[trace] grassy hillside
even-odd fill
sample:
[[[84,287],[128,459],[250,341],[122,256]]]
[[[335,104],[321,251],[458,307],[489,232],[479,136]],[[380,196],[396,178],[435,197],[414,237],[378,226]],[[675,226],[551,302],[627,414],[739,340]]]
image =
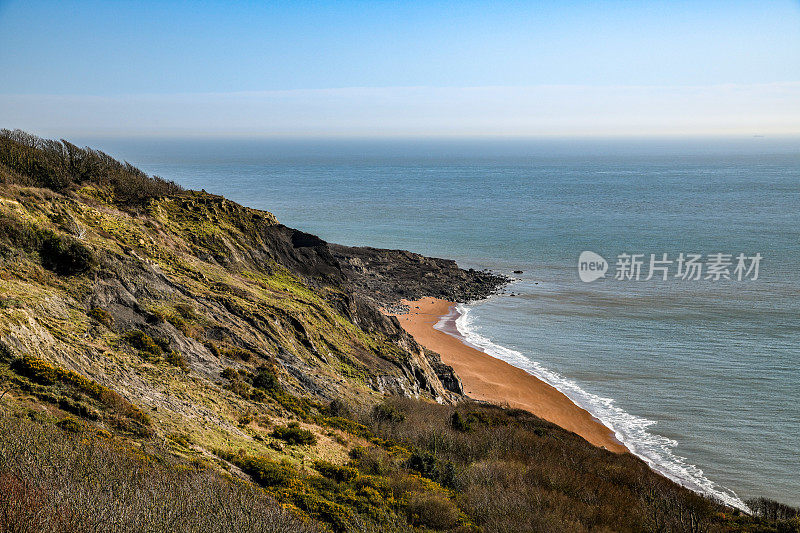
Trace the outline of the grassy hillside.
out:
[[[3,130],[0,138],[0,531],[653,531],[798,530],[793,511],[763,504],[765,518],[744,517],[658,476],[633,456],[612,454],[530,414],[469,402],[451,368],[420,346],[375,307],[404,292],[403,279],[431,279],[429,284],[414,283],[411,293],[466,298],[484,295],[503,281],[489,274],[463,271],[453,263],[402,252],[334,247],[314,236],[281,225],[272,214],[247,208],[206,192],[188,191],[92,150]]]

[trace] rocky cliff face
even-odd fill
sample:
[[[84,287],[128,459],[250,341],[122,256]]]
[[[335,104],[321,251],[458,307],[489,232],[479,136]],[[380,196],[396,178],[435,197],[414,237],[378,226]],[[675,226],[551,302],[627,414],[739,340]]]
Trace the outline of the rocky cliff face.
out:
[[[224,424],[207,402],[230,387],[223,371],[234,368],[246,374],[267,366],[287,393],[326,402],[339,398],[366,398],[384,393],[450,402],[462,394],[461,383],[451,369],[405,333],[394,318],[384,316],[377,307],[403,297],[439,296],[459,300],[484,296],[504,281],[499,277],[459,269],[452,261],[430,259],[408,252],[340,247],[278,223],[270,213],[250,209],[211,194],[191,192],[154,199],[138,210],[122,209],[105,200],[102,188],[87,186],[65,194],[46,189],[7,185],[2,192],[0,211],[4,224],[39,235],[49,232],[92,257],[85,270],[67,275],[44,267],[42,251],[27,251],[12,231],[6,236],[1,271],[5,281],[0,292],[0,347],[13,356],[31,355],[69,368],[119,392],[133,403],[167,418],[191,416]],[[172,357],[184,370],[161,364]]]

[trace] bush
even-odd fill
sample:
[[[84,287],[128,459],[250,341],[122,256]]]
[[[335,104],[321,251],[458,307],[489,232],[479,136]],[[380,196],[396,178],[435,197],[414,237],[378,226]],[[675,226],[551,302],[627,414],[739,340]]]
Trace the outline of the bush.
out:
[[[121,416],[134,422],[143,428],[152,424],[149,416],[119,394],[98,383],[75,372],[52,364],[42,359],[27,355],[13,360],[10,366],[17,374],[27,377],[33,382],[48,386],[59,383],[71,386],[83,393],[94,398],[102,404],[113,410]]]
[[[221,373],[221,377],[230,381],[237,380],[239,379],[239,374],[237,370],[231,367],[225,367]]]
[[[29,223],[24,222],[14,217],[0,214],[0,242],[4,242],[28,252],[32,252],[39,249],[41,242],[41,234],[34,226]]]
[[[75,433],[80,432],[81,426],[75,419],[69,418],[65,418],[57,422],[56,421],[56,426],[66,431],[69,431]]]
[[[423,526],[440,530],[444,530],[451,529],[458,525],[459,517],[459,512],[455,505],[444,494],[427,492],[425,493],[417,493],[413,495],[406,509],[410,522],[417,526]]]
[[[327,413],[330,417],[341,418],[345,419],[348,418],[352,418],[353,414],[352,410],[346,403],[339,399],[333,399],[328,405],[326,409]]]
[[[301,509],[307,512],[312,516],[321,520],[333,526],[334,531],[350,531],[354,530],[353,524],[354,520],[353,514],[349,508],[343,505],[318,496],[319,495],[300,492],[295,492],[291,494],[294,504]]]
[[[85,404],[79,401],[75,401],[66,397],[60,397],[58,400],[58,408],[76,415],[82,418],[96,419],[98,415]]]
[[[89,270],[93,263],[93,256],[90,249],[72,236],[61,235],[51,232],[45,232],[39,251],[43,267],[62,275],[75,275],[83,273]]]
[[[131,206],[144,206],[152,199],[181,193],[183,189],[173,182],[164,180],[155,176],[151,177],[139,169],[127,163],[120,162],[100,151],[78,147],[65,141],[45,140],[18,130],[0,130],[0,164],[14,172],[8,175],[16,182],[26,186],[45,187],[59,192],[87,182],[113,190],[114,200],[117,204]]]
[[[407,462],[407,466],[408,468],[417,472],[424,477],[434,480],[438,480],[440,473],[439,462],[434,454],[426,451],[415,450],[409,458]]]
[[[358,476],[358,470],[354,468],[345,466],[341,466],[325,461],[320,460],[314,463],[314,467],[319,473],[325,477],[340,483],[349,483],[355,480]]]
[[[252,477],[255,482],[264,487],[284,486],[297,476],[294,468],[287,463],[281,463],[262,457],[246,457],[244,458],[234,458],[232,462],[238,466],[246,473]]]
[[[349,465],[358,469],[362,474],[376,476],[382,476],[386,475],[397,468],[389,455],[384,451],[379,448],[372,446],[367,447],[361,446],[357,446],[349,451],[350,460]]]
[[[274,390],[280,388],[280,383],[272,370],[269,367],[263,366],[257,369],[253,377],[252,382],[253,386],[259,389],[266,390]]]
[[[471,431],[474,420],[474,418],[471,414],[463,415],[456,410],[451,417],[450,424],[453,429],[457,431],[466,432]]]
[[[88,316],[109,327],[113,324],[113,318],[105,309],[95,307],[88,312]]]
[[[250,360],[252,356],[251,352],[242,348],[236,347],[231,348],[222,350],[221,353],[225,356],[231,359],[244,361],[246,362]]]
[[[317,441],[316,437],[311,431],[300,428],[298,422],[292,422],[285,426],[279,426],[275,428],[271,434],[274,437],[283,440],[291,445],[315,445]]]
[[[60,380],[61,374],[58,368],[44,360],[30,356],[24,356],[13,360],[10,366],[17,374],[27,377],[37,383],[44,385],[51,385]]]
[[[182,317],[178,315],[165,315],[165,320],[174,326],[177,330],[181,331],[184,335],[189,336],[191,329],[187,321]]]
[[[344,417],[337,416],[335,417],[326,417],[321,420],[322,424],[329,427],[338,429],[352,435],[366,438],[370,438],[374,437],[372,431],[364,425]]]
[[[128,342],[133,347],[137,349],[143,355],[147,358],[160,356],[163,351],[162,347],[153,340],[150,336],[139,330],[134,330],[124,334],[124,340]]]
[[[393,423],[398,423],[405,420],[405,414],[393,405],[386,403],[376,405],[373,411],[373,415],[378,420]]]
[[[184,355],[174,350],[167,355],[166,360],[169,363],[179,368],[185,372],[189,372],[190,368],[186,359]]]

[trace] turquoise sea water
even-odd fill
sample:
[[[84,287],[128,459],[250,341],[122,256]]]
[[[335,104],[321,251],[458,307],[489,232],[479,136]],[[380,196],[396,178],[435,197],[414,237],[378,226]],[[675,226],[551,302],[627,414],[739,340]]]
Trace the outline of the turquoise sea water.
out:
[[[458,329],[473,343],[548,380],[613,428],[630,448],[657,469],[687,485],[740,506],[740,499],[762,495],[800,506],[800,140],[751,138],[734,140],[640,141],[162,141],[86,139],[87,143],[188,187],[221,194],[246,205],[272,211],[284,223],[341,243],[405,249],[459,260],[461,266],[524,271],[506,293],[464,308]],[[650,254],[676,259],[679,253],[763,255],[757,280],[613,280],[616,259],[620,253],[645,254],[642,278],[646,277]],[[607,277],[588,284],[579,281],[577,265],[579,253],[591,249],[611,263]]]

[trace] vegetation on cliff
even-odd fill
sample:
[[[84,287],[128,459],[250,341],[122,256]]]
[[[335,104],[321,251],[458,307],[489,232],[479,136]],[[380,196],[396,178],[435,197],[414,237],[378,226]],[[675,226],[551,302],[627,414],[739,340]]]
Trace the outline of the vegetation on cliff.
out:
[[[797,530],[799,519],[788,510],[763,503],[764,517],[744,517],[658,476],[634,456],[613,454],[525,412],[474,404],[461,395],[459,380],[434,352],[426,351],[375,307],[409,291],[462,299],[486,295],[504,281],[492,274],[463,271],[451,262],[395,251],[341,248],[278,223],[273,216],[203,192],[187,191],[93,150],[5,130],[0,133],[0,531],[520,531],[654,531]],[[404,288],[405,279],[430,280]]]

